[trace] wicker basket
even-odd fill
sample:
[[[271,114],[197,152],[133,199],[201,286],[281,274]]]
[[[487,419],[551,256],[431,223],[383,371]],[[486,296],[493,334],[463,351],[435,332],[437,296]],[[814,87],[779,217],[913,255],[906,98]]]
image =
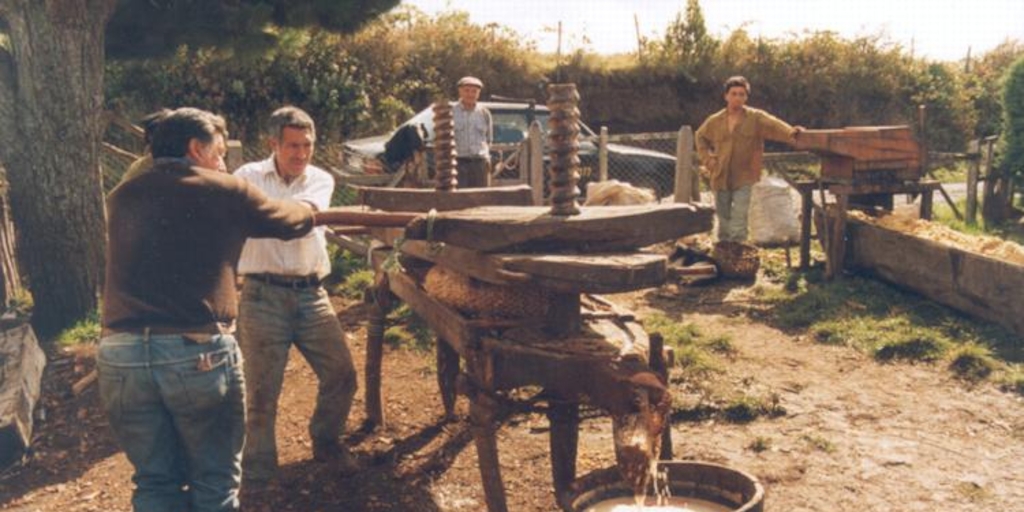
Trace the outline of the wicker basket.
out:
[[[712,252],[712,258],[718,266],[720,275],[727,278],[751,279],[755,277],[760,267],[759,248],[739,242],[721,241],[716,243]]]
[[[535,286],[500,286],[480,281],[436,264],[426,275],[423,285],[427,293],[439,301],[463,313],[483,318],[541,318],[546,314],[550,304],[550,294],[545,290]]]

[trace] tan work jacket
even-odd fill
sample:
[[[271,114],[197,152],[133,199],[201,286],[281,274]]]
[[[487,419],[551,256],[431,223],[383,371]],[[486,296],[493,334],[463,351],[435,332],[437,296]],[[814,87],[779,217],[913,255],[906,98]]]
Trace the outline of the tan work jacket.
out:
[[[744,106],[745,116],[731,133],[728,127],[728,116],[726,108],[709,116],[697,131],[695,137],[699,157],[709,174],[711,189],[715,191],[735,190],[746,185],[752,185],[760,179],[765,139],[769,139],[792,144],[794,127],[762,110]],[[711,156],[717,156],[717,165],[709,165]]]

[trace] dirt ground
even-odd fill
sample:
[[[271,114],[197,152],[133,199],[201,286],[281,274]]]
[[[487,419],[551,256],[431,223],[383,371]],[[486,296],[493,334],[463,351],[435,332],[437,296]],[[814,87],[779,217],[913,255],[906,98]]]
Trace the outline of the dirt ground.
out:
[[[728,334],[736,350],[708,388],[776,397],[785,414],[744,424],[680,420],[672,424],[675,457],[717,462],[755,474],[766,487],[765,510],[772,512],[827,511],[1024,511],[1024,405],[1020,396],[1002,392],[987,384],[969,387],[943,368],[929,365],[883,364],[850,348],[819,345],[801,335],[782,333],[759,319],[771,314],[749,300],[743,283],[723,281],[704,287],[667,287],[609,297],[643,315],[661,311],[670,317],[696,323],[703,332]],[[315,377],[296,352],[289,361],[277,425],[282,468],[277,486],[254,504],[273,511],[485,511],[475,452],[465,416],[465,399],[459,401],[460,420],[443,423],[432,352],[388,348],[383,366],[388,427],[372,434],[357,431],[364,417],[361,391],[350,420],[349,440],[367,469],[354,476],[342,479],[328,466],[312,462],[307,426],[315,395]],[[99,407],[95,385],[76,397],[70,395],[70,385],[90,369],[90,364],[54,354],[45,376],[43,405],[32,455],[25,465],[0,473],[0,511],[129,511],[131,466],[113,443]],[[526,414],[509,418],[499,433],[499,452],[511,511],[556,511],[551,490],[547,422],[541,414]],[[580,430],[579,474],[614,463],[609,418],[589,413]],[[360,304],[337,303],[342,320],[351,330],[350,345],[361,369],[365,350],[365,311]],[[684,383],[673,384],[674,403],[685,407],[700,400]]]

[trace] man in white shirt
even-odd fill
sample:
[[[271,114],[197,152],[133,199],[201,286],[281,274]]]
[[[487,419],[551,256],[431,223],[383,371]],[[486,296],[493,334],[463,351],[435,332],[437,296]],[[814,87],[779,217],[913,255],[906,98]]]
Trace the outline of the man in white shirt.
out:
[[[243,458],[243,479],[257,485],[268,482],[277,472],[275,425],[277,407],[290,347],[294,344],[313,369],[319,380],[317,401],[309,427],[315,460],[334,463],[343,475],[355,472],[359,468],[347,447],[340,441],[357,387],[356,373],[343,331],[321,281],[330,273],[330,260],[326,249],[325,228],[319,227],[304,237],[288,241],[250,238],[244,245],[237,272],[245,277],[239,306],[238,331],[243,354],[247,396],[246,442]],[[271,198],[306,201],[318,212],[328,208],[334,187],[333,176],[311,164],[316,135],[314,123],[307,113],[295,107],[284,107],[272,113],[269,124],[272,154],[268,159],[243,165],[234,174],[260,189]]]
[[[458,184],[460,188],[480,188],[489,186],[491,166],[489,146],[493,138],[493,123],[490,111],[478,103],[483,84],[477,77],[467,76],[458,80],[459,101],[453,106],[453,118]]]

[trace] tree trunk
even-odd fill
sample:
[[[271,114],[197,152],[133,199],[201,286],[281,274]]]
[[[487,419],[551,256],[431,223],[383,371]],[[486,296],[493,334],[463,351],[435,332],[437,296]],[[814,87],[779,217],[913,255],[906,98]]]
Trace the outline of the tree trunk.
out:
[[[7,26],[11,50],[6,59],[0,55],[0,103],[9,105],[14,114],[0,119],[0,158],[6,166],[11,186],[11,210],[19,233],[18,250],[34,301],[33,326],[44,340],[96,310],[103,271],[105,244],[104,210],[99,161],[99,146],[103,98],[104,28],[117,0],[0,0],[0,16]]]
[[[10,304],[11,300],[20,297],[22,292],[21,277],[18,267],[15,251],[16,247],[15,242],[16,232],[11,218],[9,204],[9,184],[6,177],[6,171],[0,164],[0,282],[0,307],[5,307]],[[0,115],[3,115],[3,109],[0,107]]]

